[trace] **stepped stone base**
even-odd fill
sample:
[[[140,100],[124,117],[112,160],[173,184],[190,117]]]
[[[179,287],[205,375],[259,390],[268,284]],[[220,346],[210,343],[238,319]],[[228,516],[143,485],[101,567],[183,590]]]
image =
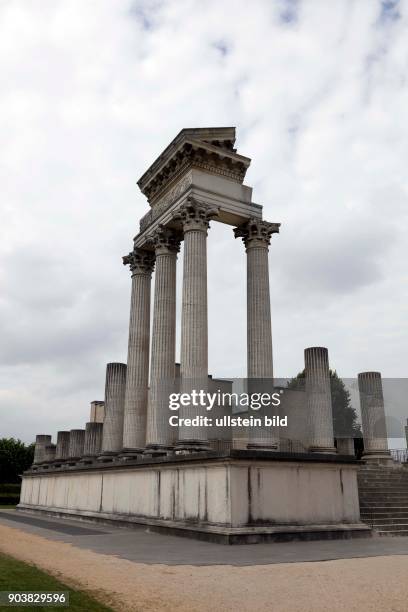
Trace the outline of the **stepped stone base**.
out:
[[[362,520],[374,529],[377,534],[383,536],[408,536],[408,468],[396,464],[391,467],[366,465],[360,468],[358,472],[358,480],[361,515]]]
[[[79,465],[72,468],[63,467],[48,471],[24,473],[19,511],[38,511],[52,515],[129,524],[147,525],[152,530],[230,544],[274,541],[345,538],[370,535],[371,529],[360,521],[357,482],[357,462],[349,457],[308,454],[297,455],[275,452],[233,450],[227,453],[200,453],[196,455],[148,458],[132,461]]]

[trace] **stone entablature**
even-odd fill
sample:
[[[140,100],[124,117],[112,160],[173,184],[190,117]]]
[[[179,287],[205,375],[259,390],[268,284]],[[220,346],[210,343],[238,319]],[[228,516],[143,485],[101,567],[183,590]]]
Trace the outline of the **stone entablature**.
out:
[[[152,207],[170,182],[178,178],[189,168],[194,167],[201,168],[210,173],[219,174],[237,182],[242,183],[251,160],[237,153],[233,146],[235,142],[235,128],[229,127],[227,128],[205,128],[183,129],[143,175],[138,181],[138,185],[142,192],[147,198]]]
[[[179,197],[181,197],[192,184],[192,173],[187,173],[177,184],[168,190],[157,202],[146,215],[143,216],[140,221],[140,230],[141,232],[148,228],[154,220],[159,218]]]
[[[235,128],[198,128],[182,130],[179,134],[145,173],[138,182],[141,191],[147,198],[152,209],[140,219],[140,233],[135,239],[136,246],[144,248],[145,232],[152,229],[156,222],[167,224],[171,219],[171,214],[190,196],[220,208],[219,221],[232,225],[238,225],[250,218],[262,218],[262,207],[252,202],[252,189],[242,183],[251,160],[237,153],[233,146],[235,142]]]

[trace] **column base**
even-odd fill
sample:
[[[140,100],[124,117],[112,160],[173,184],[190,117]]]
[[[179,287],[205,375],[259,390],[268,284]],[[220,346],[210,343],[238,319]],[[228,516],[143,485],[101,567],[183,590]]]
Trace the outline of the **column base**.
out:
[[[124,448],[117,457],[122,461],[127,461],[136,460],[143,456],[145,449],[143,448]]]
[[[164,456],[170,456],[174,454],[174,446],[170,446],[158,444],[150,444],[146,446],[143,452],[143,456],[157,457]]]
[[[313,453],[328,454],[337,454],[337,450],[336,447],[326,447],[324,446],[320,447],[312,446],[310,447],[309,448],[309,452]]]
[[[96,455],[92,456],[83,456],[79,462],[81,464],[91,464],[95,461],[98,460],[98,456]]]
[[[76,457],[74,458],[69,458],[65,463],[68,467],[72,467],[78,465],[76,464],[80,462],[81,457]]]
[[[367,463],[374,463],[382,465],[394,465],[394,460],[393,460],[389,451],[369,451],[364,453],[361,459]]]
[[[96,461],[98,462],[105,463],[114,461],[118,458],[119,452],[115,451],[103,451],[96,457]]]
[[[210,446],[208,440],[202,440],[186,439],[184,440],[179,440],[176,444],[174,448],[174,454],[179,455],[188,454],[198,452],[208,452],[212,451]]]

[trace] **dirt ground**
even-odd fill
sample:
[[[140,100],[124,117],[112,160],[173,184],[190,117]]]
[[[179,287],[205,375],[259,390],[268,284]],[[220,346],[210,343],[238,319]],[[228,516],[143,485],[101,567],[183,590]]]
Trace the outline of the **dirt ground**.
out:
[[[221,566],[208,567],[152,565],[142,564],[77,548],[70,544],[53,541],[12,528],[0,525],[0,551],[36,565],[72,586],[86,590],[101,601],[122,612],[247,612],[255,610],[262,612],[353,612],[408,612],[408,556],[393,556],[320,562],[261,565],[247,567]]]

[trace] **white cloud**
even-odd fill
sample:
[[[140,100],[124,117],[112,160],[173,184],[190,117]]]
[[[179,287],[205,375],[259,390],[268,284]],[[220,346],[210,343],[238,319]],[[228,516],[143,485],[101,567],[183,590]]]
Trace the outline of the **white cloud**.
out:
[[[0,163],[2,228],[0,282],[1,373],[0,434],[32,439],[33,434],[81,425],[87,418],[89,401],[103,397],[105,362],[126,359],[130,279],[121,262],[147,206],[135,184],[140,175],[183,126],[236,125],[239,151],[254,158],[246,182],[254,187],[254,200],[264,205],[265,219],[282,222],[281,234],[273,238],[270,255],[275,363],[277,374],[287,377],[302,368],[304,346],[327,344],[333,365],[345,377],[373,367],[387,376],[405,376],[407,359],[407,159],[408,155],[407,2],[360,2],[313,0],[239,1],[116,2],[112,0],[43,0],[39,2],[1,3],[0,70]],[[245,370],[245,257],[241,243],[233,239],[231,228],[213,225],[209,238],[210,367],[215,375],[242,375]]]

